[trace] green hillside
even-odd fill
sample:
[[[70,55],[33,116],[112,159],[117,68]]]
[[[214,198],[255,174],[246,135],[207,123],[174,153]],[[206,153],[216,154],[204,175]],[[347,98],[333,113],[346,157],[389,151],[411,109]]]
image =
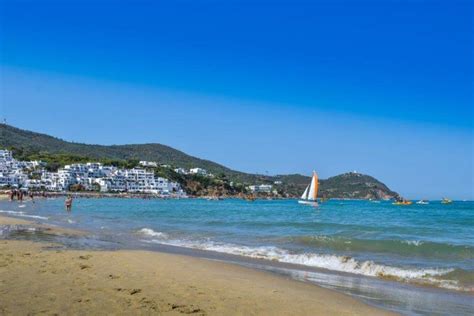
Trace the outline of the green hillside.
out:
[[[304,189],[310,181],[310,177],[297,174],[270,176],[250,174],[233,170],[214,162],[191,156],[168,146],[156,143],[146,144],[114,145],[109,146],[84,144],[65,141],[48,135],[19,129],[5,124],[0,124],[0,148],[7,148],[13,150],[15,158],[23,160],[39,159],[48,162],[53,169],[60,167],[67,163],[84,162],[94,160],[124,166],[132,166],[138,160],[155,161],[159,163],[183,168],[200,167],[205,169],[216,175],[218,179],[225,179],[226,183],[234,182],[240,185],[259,184],[272,184],[276,181],[282,181],[274,187],[283,195],[298,196]],[[372,177],[356,173],[348,173],[320,180],[320,195],[329,198],[389,198],[397,196],[397,193],[392,191],[384,184]],[[212,188],[203,188],[203,192],[213,192]],[[193,181],[193,193],[198,185]],[[179,177],[171,174],[167,176]]]
[[[97,159],[128,160],[140,160],[155,161],[161,164],[167,164],[186,168],[197,167],[203,168],[214,174],[224,173],[233,179],[244,182],[252,182],[257,181],[260,176],[252,175],[232,170],[216,163],[191,156],[168,146],[156,143],[145,144],[115,145],[106,146],[102,145],[94,145],[70,142],[47,135],[20,129],[4,124],[0,124],[0,148],[9,148],[13,149],[15,156],[21,158],[26,158],[34,154],[43,152],[53,154],[64,154]]]
[[[344,198],[381,199],[392,198],[399,195],[395,192],[391,191],[387,186],[371,176],[351,172],[336,176],[320,181],[320,195],[329,198],[335,198],[339,197]]]

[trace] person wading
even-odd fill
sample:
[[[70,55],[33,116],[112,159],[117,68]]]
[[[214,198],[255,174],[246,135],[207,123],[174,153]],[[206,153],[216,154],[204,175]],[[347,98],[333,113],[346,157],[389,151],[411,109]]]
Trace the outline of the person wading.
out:
[[[67,211],[70,212],[72,209],[72,202],[73,200],[71,196],[68,196],[66,200],[65,201],[65,206]]]

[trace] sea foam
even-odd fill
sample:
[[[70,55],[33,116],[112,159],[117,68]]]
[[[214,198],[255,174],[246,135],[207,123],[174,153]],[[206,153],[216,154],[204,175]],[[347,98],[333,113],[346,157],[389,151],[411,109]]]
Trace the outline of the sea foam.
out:
[[[142,234],[148,236],[153,237],[164,238],[162,239],[168,238],[168,235],[165,233],[161,232],[157,232],[152,229],[148,228],[144,228],[138,231],[138,232]]]
[[[46,217],[35,215],[26,214],[25,212],[19,211],[20,212],[14,211],[4,210],[0,210],[0,213],[4,213],[9,214],[16,216],[23,217],[39,219],[48,220],[48,218]]]
[[[217,252],[248,257],[306,266],[373,277],[395,279],[406,282],[432,285],[450,289],[463,290],[468,290],[457,286],[458,282],[454,280],[442,280],[438,278],[455,270],[453,269],[429,268],[415,268],[390,266],[376,263],[372,261],[361,261],[349,256],[342,256],[326,254],[308,253],[304,253],[296,254],[280,248],[271,246],[251,247],[226,243],[220,243],[209,241],[169,240],[161,239],[142,240],[148,243],[152,242],[176,246]],[[158,234],[157,236],[162,237],[163,233],[159,233],[146,229],[141,231],[147,235]]]
[[[419,240],[403,240],[402,242],[409,245],[420,246],[424,244],[425,243]]]

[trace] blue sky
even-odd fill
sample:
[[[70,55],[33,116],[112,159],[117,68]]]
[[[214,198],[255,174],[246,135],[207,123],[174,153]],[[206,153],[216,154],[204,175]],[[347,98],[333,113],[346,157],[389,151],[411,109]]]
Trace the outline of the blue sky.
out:
[[[415,198],[474,198],[473,167],[473,4],[469,1],[190,1],[134,1],[0,1],[0,115],[13,125],[79,142],[109,144],[160,142],[199,157],[210,159],[239,170],[271,174],[299,172],[307,175],[315,168],[324,178],[354,169],[375,176],[403,195]]]

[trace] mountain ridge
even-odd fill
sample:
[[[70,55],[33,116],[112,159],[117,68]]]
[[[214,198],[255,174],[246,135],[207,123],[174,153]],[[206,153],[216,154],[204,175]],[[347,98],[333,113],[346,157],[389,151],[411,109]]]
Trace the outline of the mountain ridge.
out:
[[[237,171],[215,162],[190,155],[166,145],[158,143],[111,145],[90,144],[71,142],[49,135],[25,130],[2,123],[0,127],[0,148],[11,148],[17,157],[27,159],[33,155],[41,153],[46,153],[56,155],[75,155],[79,157],[94,159],[135,160],[146,160],[186,168],[198,167],[203,168],[216,175],[224,175],[228,180],[248,184],[272,184],[276,181],[281,181],[280,189],[288,195],[295,196],[301,193],[310,181],[310,177],[298,174],[280,175],[272,176],[253,174]],[[393,198],[399,195],[395,192],[391,191],[385,184],[370,176],[357,173],[345,173],[326,179],[320,179],[320,196],[331,198],[349,198],[370,199]]]

